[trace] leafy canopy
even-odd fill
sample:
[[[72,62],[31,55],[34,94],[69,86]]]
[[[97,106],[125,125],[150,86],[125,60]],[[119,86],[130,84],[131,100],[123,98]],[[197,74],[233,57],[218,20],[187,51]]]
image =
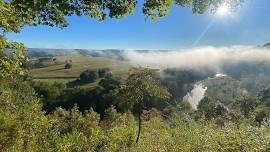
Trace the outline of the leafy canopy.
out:
[[[126,81],[122,84],[118,90],[117,97],[118,95],[118,100],[122,103],[118,103],[125,109],[131,109],[135,106],[142,103],[146,97],[154,97],[159,98],[164,100],[168,100],[171,96],[167,89],[165,87],[161,86],[159,82],[153,78],[153,74],[157,71],[152,69],[147,68],[143,68],[139,67],[140,68],[132,68],[129,73],[129,75]]]
[[[22,43],[12,42],[8,42],[4,37],[0,35],[0,78],[3,77],[13,77],[13,76],[18,74],[22,74],[25,72],[21,65],[22,65],[22,63],[25,59],[25,48],[23,44]]]
[[[123,17],[129,14],[133,14],[135,9],[138,2],[137,0],[11,0],[7,1],[3,0],[0,0],[0,20],[1,18],[0,27],[1,29],[7,32],[18,32],[20,28],[26,25],[46,25],[53,26],[66,27],[68,23],[64,17],[74,15],[80,16],[84,15],[97,20],[102,21],[108,17],[118,19]],[[221,5],[225,3],[230,4],[231,10],[237,9],[244,0],[173,0],[145,0],[143,6],[142,11],[146,18],[149,18],[154,21],[159,17],[167,15],[170,10],[171,5],[174,3],[179,6],[184,7],[188,7],[192,8],[192,14],[201,14],[209,10],[215,12],[217,8]]]

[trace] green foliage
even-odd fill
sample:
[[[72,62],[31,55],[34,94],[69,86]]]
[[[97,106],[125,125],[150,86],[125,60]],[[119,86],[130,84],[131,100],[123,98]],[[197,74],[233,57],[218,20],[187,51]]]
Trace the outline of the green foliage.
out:
[[[163,113],[171,113],[165,116],[158,112],[145,118],[148,112],[143,112],[145,102],[158,98],[162,101],[170,99],[170,94],[153,76],[156,70],[140,68],[132,68],[126,81],[122,84],[104,69],[97,71],[87,71],[81,75],[81,81],[92,82],[102,76],[98,87],[92,90],[82,89],[67,89],[63,84],[32,84],[38,95],[43,96],[43,104],[29,85],[21,80],[7,79],[2,78],[13,78],[24,72],[21,65],[25,58],[25,49],[22,44],[8,41],[1,34],[0,42],[0,151],[7,151],[173,151],[269,151],[270,141],[269,117],[268,92],[264,91],[259,97],[260,103],[256,97],[244,97],[236,102],[233,111],[246,119],[240,119],[236,122],[226,122],[220,127],[211,119],[223,116],[227,113],[226,109],[215,101],[208,98],[203,99],[198,106],[198,112],[204,114],[197,122],[188,115],[194,112],[187,103],[181,102]],[[40,1],[18,0],[12,0],[8,1],[0,0],[0,29],[4,32],[18,32],[24,25],[44,25],[64,27],[68,25],[65,17],[75,14],[79,16],[86,15],[101,21],[107,17],[119,19],[128,14],[132,14],[137,4],[137,0],[112,0],[98,1],[76,0],[44,0]],[[183,7],[191,7],[194,14],[201,14],[208,10],[215,12],[219,5],[229,2],[234,10],[245,0],[175,0],[174,2]],[[172,4],[173,0],[146,0],[143,6],[143,13],[153,21],[160,17],[167,15]],[[133,109],[139,117],[139,126],[144,127],[139,144],[133,144],[137,132],[134,126],[136,125],[135,119],[131,113],[119,113],[111,106],[114,100],[113,89],[117,91],[117,108],[124,111]],[[53,106],[52,112],[46,115],[42,110],[43,106]],[[62,106],[68,110],[60,108],[53,110],[57,106]],[[99,114],[93,111],[90,107],[101,114],[102,121]],[[180,76],[182,81],[190,76],[184,77]],[[254,126],[252,121],[257,123],[259,127]],[[79,104],[74,108],[74,103]]]
[[[115,90],[117,91],[117,99],[118,101],[117,105],[123,109],[126,110],[130,110],[132,109],[137,115],[138,113],[139,125],[138,134],[136,142],[137,144],[140,136],[141,126],[141,118],[142,110],[144,107],[144,102],[148,100],[149,103],[149,97],[159,98],[163,100],[168,100],[171,96],[167,89],[161,86],[158,81],[153,78],[153,75],[156,70],[146,68],[142,68],[140,67],[138,68],[132,68],[129,73],[129,75],[127,79],[124,83],[125,84],[120,85],[119,89]]]
[[[59,108],[52,114],[48,116],[50,123],[48,135],[47,135],[49,147],[52,151],[94,151],[102,138],[103,138],[103,132],[99,125],[99,115],[95,112],[93,110],[87,111],[84,113],[79,112],[76,106],[69,111]]]
[[[111,74],[110,69],[108,68],[101,68],[103,69],[98,69],[98,74],[100,78],[102,78],[106,76],[107,74]]]
[[[103,145],[100,149],[104,151],[126,151],[130,149],[133,145],[136,135],[136,127],[135,129],[136,124],[135,120],[132,114],[130,113],[126,113],[122,114],[117,112],[114,107],[111,107],[106,110],[104,119],[101,123],[101,124],[105,129],[106,138],[105,139],[103,143]]]
[[[23,44],[15,42],[8,42],[4,37],[0,35],[0,78],[10,78],[18,76],[16,75],[20,75],[24,74],[25,70],[23,69],[22,64],[25,59],[25,48]]]
[[[240,98],[234,103],[234,105],[235,103],[234,108],[237,108],[238,106],[238,108],[245,117],[246,118],[250,118],[250,115],[254,109],[258,106],[259,102],[260,102],[257,97],[249,96],[244,96]]]
[[[100,115],[91,109],[87,111],[81,112],[76,106],[68,110],[59,108],[46,116],[41,110],[42,106],[40,101],[35,95],[34,91],[27,83],[16,80],[6,80],[1,80],[0,87],[1,94],[0,99],[0,145],[1,151],[98,151],[104,151],[106,152],[117,151],[121,152],[128,151],[134,152],[139,151],[170,151],[175,152],[182,151],[184,152],[195,151],[269,151],[270,142],[270,132],[269,123],[265,121],[263,127],[257,127],[249,124],[241,120],[239,124],[232,122],[228,122],[222,127],[217,126],[214,121],[202,118],[196,121],[191,117],[187,117],[186,113],[192,113],[187,104],[181,102],[174,108],[170,110],[171,115],[164,117],[163,113],[154,110],[142,112],[142,124],[143,131],[141,134],[140,143],[134,144],[137,131],[135,118],[130,112],[124,113],[118,113],[113,106],[106,110],[103,120],[100,119]],[[265,105],[258,105],[250,114],[250,116],[258,114],[270,108]],[[268,116],[270,114],[264,113]]]
[[[254,109],[253,113],[255,122],[256,122],[259,127],[261,127],[263,125],[267,125],[269,117],[270,117],[270,107],[265,105],[266,104],[262,104],[258,106]]]
[[[108,90],[115,89],[120,85],[120,78],[116,77],[115,77],[112,75],[108,74],[99,82],[99,86]]]
[[[164,100],[168,100],[171,96],[167,89],[162,86],[161,85],[158,81],[153,78],[153,75],[156,70],[145,68],[140,68],[142,67],[138,68],[134,68],[130,70],[129,75],[127,79],[120,87],[117,94],[119,102],[120,107],[127,108],[126,110],[130,109],[137,105],[137,104],[141,104],[147,97],[156,97]]]
[[[87,70],[83,72],[80,74],[80,81],[85,82],[93,82],[97,79],[99,78],[98,71],[94,70]]]
[[[72,68],[72,64],[68,63],[66,64],[65,65],[65,69],[71,69]]]
[[[182,7],[192,7],[192,10],[193,14],[201,14],[209,10],[214,13],[216,12],[219,6],[225,3],[229,4],[230,6],[231,11],[233,11],[240,7],[243,2],[245,2],[245,0],[211,0],[175,0],[175,3]]]
[[[20,82],[16,80],[10,80],[5,79],[0,82],[0,90],[1,94],[0,99],[0,136],[1,140],[0,143],[0,149],[3,151],[38,151],[38,149],[41,149],[45,141],[43,139],[43,133],[46,132],[46,126],[48,125],[48,121],[43,112],[42,111],[42,106],[38,98],[34,96],[34,90],[25,83]]]
[[[258,97],[260,100],[261,101],[265,103],[269,106],[270,106],[270,89],[268,88],[266,89],[264,89],[258,93]]]
[[[207,87],[206,94],[208,96],[212,98],[213,100],[218,101],[225,105],[229,107],[236,101],[234,100],[243,94],[243,88],[240,87],[240,82],[228,76],[224,76],[226,77],[217,77],[210,79],[208,79],[204,80],[203,84]]]
[[[217,118],[219,116],[223,116],[227,113],[227,109],[223,108],[225,107],[223,106],[215,101],[214,102],[211,98],[207,97],[204,97],[199,103],[197,107],[198,111],[201,115],[204,115],[206,119],[210,119]]]
[[[94,88],[83,88],[78,86],[69,88],[70,87],[70,83],[66,85],[62,83],[50,83],[35,81],[31,81],[31,86],[33,87],[43,103],[43,108],[48,114],[54,110],[58,107],[61,107],[66,109],[70,109],[76,104],[81,111],[87,110],[91,107],[103,117],[105,110],[109,107],[114,104],[114,98],[113,90],[117,88],[120,84],[120,79],[109,74],[108,74],[98,82]]]
[[[1,29],[5,32],[17,32],[19,31],[21,27],[30,22],[31,22],[31,20],[28,15],[24,16],[21,16],[21,14],[22,12],[17,11],[17,10],[14,6],[9,3],[5,2],[4,0],[0,0],[0,21],[1,19],[0,25],[0,29]]]
[[[146,0],[143,7],[143,13],[146,14],[146,17],[150,17],[152,21],[157,21],[157,18],[160,17],[166,16],[170,10],[171,5],[173,1],[171,0],[158,0],[160,1],[152,0]]]
[[[0,23],[0,27],[9,32],[14,32],[19,31],[20,28],[25,25],[44,25],[66,27],[68,24],[64,16],[78,15],[79,16],[84,15],[102,21],[107,17],[119,19],[128,14],[133,14],[135,8],[137,4],[137,0],[117,0],[93,1],[81,0],[71,1],[59,0],[51,1],[47,0],[41,1],[17,0],[6,1],[2,0],[0,2],[0,10],[4,10],[0,12],[0,19],[4,21]],[[219,0],[215,1],[205,0],[175,0],[176,4],[183,7],[191,7],[194,14],[200,14],[210,9],[214,12],[221,4],[226,3],[231,4],[232,10],[238,8],[241,3],[246,0]],[[152,20],[156,20],[158,16],[161,17],[167,15],[173,2],[172,0],[163,0],[159,1],[149,0],[145,0],[143,7],[143,13],[146,17],[150,17]]]
[[[64,90],[66,87],[64,84],[60,83],[55,83],[51,84],[47,83],[32,81],[31,80],[31,85],[35,91],[41,99],[43,104],[43,109],[47,111],[47,112],[51,110],[52,107],[51,106],[55,104],[60,100],[62,100],[58,98],[63,94]]]

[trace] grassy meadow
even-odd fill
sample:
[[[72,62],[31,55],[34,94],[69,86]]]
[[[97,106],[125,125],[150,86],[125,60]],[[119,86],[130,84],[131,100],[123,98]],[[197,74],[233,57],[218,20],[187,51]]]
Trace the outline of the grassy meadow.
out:
[[[85,56],[78,55],[74,56],[56,56],[56,60],[57,64],[51,65],[46,66],[48,67],[39,68],[35,68],[30,70],[30,74],[33,78],[33,79],[37,81],[54,82],[59,82],[66,83],[73,80],[77,79],[79,77],[80,73],[88,69],[92,69],[109,68],[112,72],[114,75],[122,77],[126,76],[128,70],[131,66],[128,62],[124,61],[121,61],[103,57],[97,57]],[[72,68],[70,69],[65,69],[66,60],[67,61],[72,64]]]

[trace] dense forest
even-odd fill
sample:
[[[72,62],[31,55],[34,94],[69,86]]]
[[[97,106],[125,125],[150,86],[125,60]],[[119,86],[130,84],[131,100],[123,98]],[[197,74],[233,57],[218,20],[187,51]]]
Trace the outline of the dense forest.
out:
[[[80,152],[89,151],[110,152],[143,151],[150,152],[155,151],[182,152],[219,151],[229,152],[240,151],[270,151],[270,95],[269,62],[238,62],[234,64],[224,64],[222,68],[225,74],[221,74],[212,69],[166,68],[152,68],[145,66],[130,65],[126,67],[127,71],[115,68],[120,62],[107,59],[108,55],[101,59],[112,65],[114,69],[96,66],[85,70],[78,69],[85,66],[70,58],[63,62],[58,60],[59,56],[33,53],[27,56],[26,47],[21,43],[11,41],[6,38],[6,33],[19,32],[22,27],[44,25],[64,28],[69,25],[65,16],[88,16],[99,21],[103,21],[107,18],[118,19],[128,15],[133,14],[138,2],[134,0],[107,0],[99,1],[77,0],[44,0],[40,1],[18,0],[0,0],[0,144],[0,151],[7,152],[19,151],[26,152],[39,151]],[[210,1],[194,0],[145,0],[142,7],[142,12],[145,18],[155,22],[161,17],[166,16],[172,4],[182,7],[190,7],[193,14],[201,14],[207,11],[214,13],[224,0]],[[202,87],[203,95],[196,104],[192,103],[187,99],[197,94],[192,94],[197,86]],[[57,77],[50,77],[49,82],[34,76],[44,74],[44,69],[54,73],[64,72]],[[230,2],[232,11],[237,9],[245,0],[225,0],[225,2]],[[123,57],[116,53],[117,60],[121,60],[121,64],[127,64]],[[72,76],[64,77],[67,81],[59,82],[67,73]],[[98,56],[101,54],[92,54],[91,60],[96,60],[94,55]],[[76,50],[85,55],[86,50]],[[76,60],[86,59],[81,57]],[[78,76],[73,74],[80,72]]]

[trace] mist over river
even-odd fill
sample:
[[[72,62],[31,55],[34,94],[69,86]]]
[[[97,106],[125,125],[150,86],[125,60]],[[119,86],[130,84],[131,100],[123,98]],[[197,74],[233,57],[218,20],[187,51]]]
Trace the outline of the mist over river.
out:
[[[193,89],[185,96],[184,96],[183,100],[186,101],[188,101],[191,105],[193,109],[197,109],[197,106],[199,103],[203,98],[207,89],[207,87],[203,85],[203,84],[199,82],[200,83],[195,84]]]

